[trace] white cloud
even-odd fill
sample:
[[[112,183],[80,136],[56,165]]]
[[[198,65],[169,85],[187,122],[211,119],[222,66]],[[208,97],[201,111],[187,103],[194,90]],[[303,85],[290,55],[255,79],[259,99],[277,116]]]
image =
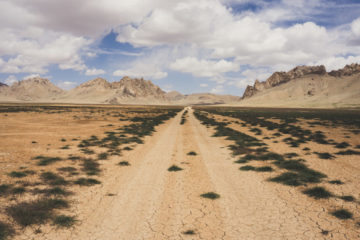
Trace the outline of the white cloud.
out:
[[[37,78],[41,76],[38,74],[31,74],[29,75],[28,75],[24,77],[23,76],[23,80],[31,79],[32,78]]]
[[[64,81],[57,84],[60,88],[67,90],[71,89],[72,88],[77,84],[76,82],[68,81]]]
[[[184,58],[178,59],[174,62],[170,64],[170,68],[177,71],[194,74],[194,76],[201,77],[207,77],[214,78],[218,77],[222,73],[238,71],[239,67],[236,63],[228,61],[222,59],[218,61],[206,60],[199,60],[194,57],[186,57]]]
[[[10,86],[14,83],[19,81],[17,80],[16,76],[12,75],[11,75],[9,76],[8,77],[4,82],[6,82],[4,83]]]
[[[200,87],[208,87],[208,84],[204,83],[200,84]]]
[[[97,75],[101,75],[107,73],[102,69],[98,69],[95,68],[91,69],[87,69],[85,73],[85,75],[90,76]]]
[[[359,36],[360,38],[360,17],[358,18],[351,23],[351,29],[354,34],[356,35],[354,36]]]
[[[159,79],[167,77],[167,72],[164,72],[159,69],[147,70],[143,70],[132,68],[133,69],[118,70],[114,71],[113,74],[115,76],[126,76],[138,78],[144,77],[143,78],[155,79]]]

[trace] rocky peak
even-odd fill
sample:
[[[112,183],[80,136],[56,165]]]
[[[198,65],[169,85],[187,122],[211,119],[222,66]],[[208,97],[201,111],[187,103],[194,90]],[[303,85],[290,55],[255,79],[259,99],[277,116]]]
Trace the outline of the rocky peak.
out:
[[[0,82],[0,87],[8,87],[8,85]]]
[[[326,74],[326,70],[324,66],[320,65],[321,66],[299,66],[287,72],[276,72],[271,75],[265,82],[260,82],[257,80],[255,81],[254,86],[248,86],[245,91],[242,98],[245,98],[250,97],[256,93],[256,92],[273,87],[287,82],[293,79],[299,78],[304,76],[306,75],[313,74],[322,75]]]
[[[144,78],[132,78],[125,76],[119,82],[115,82],[112,84],[113,88],[114,88],[118,89],[118,93],[124,95],[124,96],[139,97],[147,97],[149,96],[157,98],[164,98],[165,96],[165,92],[155,85],[149,80],[148,81],[143,79]]]
[[[98,87],[107,88],[111,88],[111,84],[105,79],[99,77],[92,80],[86,82],[78,86],[77,88],[83,88]]]
[[[360,73],[360,65],[356,63],[352,63],[354,64],[347,65],[343,68],[338,70],[336,70],[329,72],[329,75],[336,77],[349,76],[358,73]]]

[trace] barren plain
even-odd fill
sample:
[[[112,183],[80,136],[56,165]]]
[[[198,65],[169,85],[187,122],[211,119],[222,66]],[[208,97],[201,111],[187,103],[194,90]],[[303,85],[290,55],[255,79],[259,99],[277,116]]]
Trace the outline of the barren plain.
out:
[[[0,108],[0,239],[250,239],[360,239],[359,191],[360,177],[360,110],[284,109],[145,106],[74,105],[50,105],[2,104]]]

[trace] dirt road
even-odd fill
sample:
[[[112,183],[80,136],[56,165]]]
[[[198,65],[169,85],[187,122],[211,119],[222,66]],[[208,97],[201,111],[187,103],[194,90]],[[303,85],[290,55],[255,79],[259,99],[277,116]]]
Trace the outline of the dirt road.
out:
[[[51,227],[36,236],[31,231],[15,238],[21,239],[107,239],[275,239],[357,239],[360,233],[350,229],[338,220],[329,215],[325,209],[321,208],[321,202],[310,199],[293,188],[265,181],[273,173],[240,172],[222,139],[211,137],[212,132],[195,119],[190,109],[185,125],[180,125],[181,113],[158,128],[152,137],[146,137],[144,145],[139,145],[132,151],[127,152],[116,161],[127,160],[132,166],[118,167],[111,161],[106,162],[101,186],[97,186],[76,195],[73,200],[76,202],[74,211],[79,221],[75,228],[54,231]],[[200,195],[207,192],[215,192],[221,195],[217,200],[203,199]],[[184,169],[181,171],[170,173],[167,169],[174,164]],[[186,155],[190,151],[197,152],[196,156]]]

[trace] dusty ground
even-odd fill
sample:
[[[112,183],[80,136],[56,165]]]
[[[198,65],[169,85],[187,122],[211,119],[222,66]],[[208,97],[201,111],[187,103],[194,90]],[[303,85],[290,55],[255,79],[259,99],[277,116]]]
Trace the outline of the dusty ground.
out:
[[[296,188],[268,182],[267,178],[277,174],[238,171],[239,165],[233,163],[236,159],[226,147],[231,141],[212,137],[214,130],[201,125],[190,109],[185,124],[180,125],[182,111],[176,117],[157,127],[153,136],[146,136],[144,144],[134,146],[133,151],[123,151],[121,156],[113,156],[101,164],[103,171],[99,178],[103,184],[88,188],[70,187],[75,194],[69,197],[73,204],[68,212],[76,216],[77,222],[74,227],[60,230],[49,224],[40,227],[41,233],[35,234],[36,226],[20,230],[13,239],[246,239],[360,239],[360,229],[355,226],[359,216],[351,220],[338,220],[327,212],[332,205],[350,205],[338,200],[314,200],[303,194]],[[74,125],[74,121],[88,121],[81,117],[75,120],[70,113],[61,117],[70,121],[63,128],[51,126],[59,119],[57,115],[46,114],[46,118],[27,113],[14,117],[11,113],[1,117],[1,139],[0,152],[5,156],[16,156],[9,159],[21,159],[22,155],[25,162],[2,161],[1,166],[2,175],[1,183],[12,180],[3,174],[25,165],[30,168],[31,158],[46,147],[50,153],[59,155],[65,151],[76,151],[69,140],[73,138],[87,138],[92,135],[100,136],[104,131],[112,128],[107,124],[114,124],[118,127],[125,126],[128,122],[119,122],[117,117],[104,119],[101,115],[84,125]],[[309,163],[313,169],[325,171],[331,178],[338,177],[351,184],[340,185],[336,191],[354,195],[355,199],[360,199],[359,193],[356,187],[360,182],[358,176],[359,170],[357,165],[341,165],[341,159],[330,162],[313,158]],[[283,143],[274,144],[272,140],[266,140],[270,147],[280,153],[295,152]],[[207,192],[219,193],[220,198],[215,200],[201,198],[200,195]],[[232,123],[231,127],[251,135],[247,128]],[[174,164],[184,170],[170,173],[167,169]],[[118,161],[128,161],[131,166],[117,166]],[[65,144],[70,144],[70,150],[57,150]],[[25,139],[23,146],[16,145],[17,139]],[[358,211],[358,203],[351,203],[352,210]],[[43,131],[45,122],[51,138]],[[38,150],[31,141],[42,144]],[[186,155],[190,151],[197,152],[196,156]],[[193,235],[185,234],[187,230],[193,230]],[[348,162],[356,164],[358,157]],[[14,131],[14,127],[19,125],[22,127]],[[29,126],[23,126],[26,121]],[[62,137],[68,141],[62,142]]]

